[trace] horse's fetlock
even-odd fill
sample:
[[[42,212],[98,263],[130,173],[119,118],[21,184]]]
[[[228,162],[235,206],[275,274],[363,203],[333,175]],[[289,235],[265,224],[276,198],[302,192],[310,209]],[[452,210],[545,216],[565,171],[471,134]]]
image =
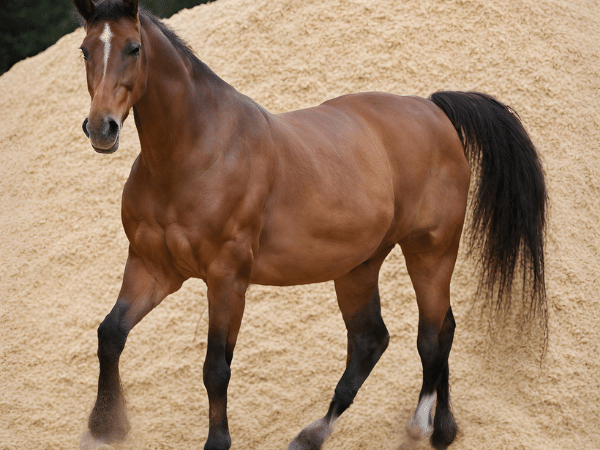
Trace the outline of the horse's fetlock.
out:
[[[453,442],[458,432],[458,428],[448,403],[446,402],[441,403],[438,399],[438,402],[434,418],[434,430],[430,438],[430,442],[434,448],[445,448]]]
[[[230,432],[226,431],[217,433],[213,432],[209,432],[209,435],[204,447],[204,450],[226,450],[230,449],[231,445],[231,438],[229,433]]]

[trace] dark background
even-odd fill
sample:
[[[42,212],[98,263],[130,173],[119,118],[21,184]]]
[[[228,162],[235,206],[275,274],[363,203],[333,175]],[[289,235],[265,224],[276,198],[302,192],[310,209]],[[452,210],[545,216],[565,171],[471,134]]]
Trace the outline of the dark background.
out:
[[[51,46],[62,36],[75,30],[80,24],[77,12],[71,0],[0,0],[0,75],[7,71],[13,64],[27,57],[33,56]],[[169,17],[181,9],[193,7],[212,0],[141,0],[139,4],[161,18]]]

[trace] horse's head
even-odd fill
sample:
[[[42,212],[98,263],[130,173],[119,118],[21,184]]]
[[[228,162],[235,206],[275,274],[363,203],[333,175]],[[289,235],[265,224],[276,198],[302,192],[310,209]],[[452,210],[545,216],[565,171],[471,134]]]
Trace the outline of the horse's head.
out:
[[[121,127],[132,106],[141,98],[146,88],[146,65],[142,45],[141,30],[138,12],[138,0],[104,0],[96,4],[91,0],[74,0],[74,4],[85,21],[86,36],[81,46],[85,62],[88,89],[91,97],[91,106],[89,114],[83,123],[83,131],[89,137],[92,147],[99,153],[112,153],[118,149]]]

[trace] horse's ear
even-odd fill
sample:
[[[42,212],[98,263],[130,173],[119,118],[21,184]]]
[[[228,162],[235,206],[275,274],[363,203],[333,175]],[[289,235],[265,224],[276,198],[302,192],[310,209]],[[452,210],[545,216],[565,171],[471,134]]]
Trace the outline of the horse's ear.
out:
[[[79,13],[86,22],[89,22],[93,16],[96,8],[94,3],[90,0],[72,0],[77,9]]]
[[[138,12],[138,6],[139,0],[123,0],[124,11],[126,15],[133,18],[137,18]]]

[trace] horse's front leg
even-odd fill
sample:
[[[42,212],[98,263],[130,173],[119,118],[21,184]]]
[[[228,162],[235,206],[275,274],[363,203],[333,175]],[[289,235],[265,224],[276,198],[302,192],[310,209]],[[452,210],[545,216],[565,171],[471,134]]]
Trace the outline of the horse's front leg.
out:
[[[167,279],[159,280],[149,273],[141,259],[130,250],[124,274],[122,286],[117,302],[98,328],[98,356],[100,369],[99,374],[97,398],[88,422],[89,430],[81,439],[80,449],[94,448],[100,444],[116,442],[124,439],[130,428],[125,409],[125,402],[119,374],[119,359],[130,331],[142,318],[156,306],[171,292],[177,289],[182,283],[167,283]]]
[[[207,349],[203,370],[203,378],[209,401],[209,433],[204,450],[226,450],[230,448],[231,442],[227,417],[227,390],[231,374],[231,365],[234,349],[241,324],[245,303],[245,293],[248,286],[251,267],[252,253],[232,244],[229,248],[224,249],[220,258],[210,266],[207,276],[209,311],[209,323]]]

